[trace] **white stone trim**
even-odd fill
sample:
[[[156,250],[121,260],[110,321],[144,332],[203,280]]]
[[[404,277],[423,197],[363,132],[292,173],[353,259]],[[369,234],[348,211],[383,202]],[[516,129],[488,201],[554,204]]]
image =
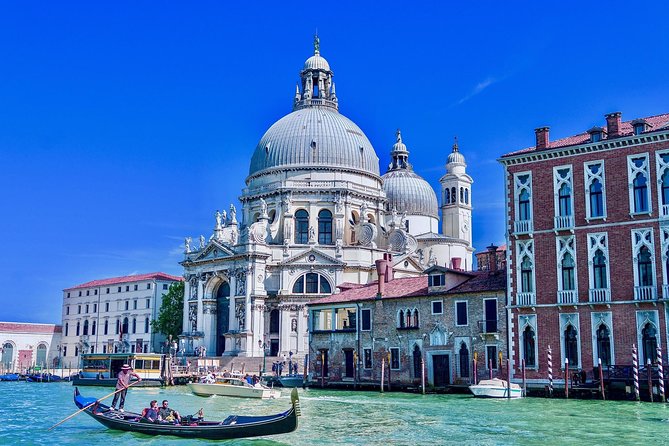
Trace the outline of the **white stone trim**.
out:
[[[628,182],[628,194],[630,215],[650,215],[652,212],[652,189],[649,164],[649,153],[639,153],[641,154],[628,155],[627,158]],[[640,173],[645,175],[647,183],[647,193],[648,211],[641,211],[637,212],[634,208],[634,189],[633,184],[634,178]],[[633,161],[639,159],[643,159],[641,166],[637,167]]]
[[[434,315],[439,315],[444,313],[444,304],[443,300],[433,300],[430,302],[431,310],[431,314]],[[433,304],[438,302],[441,303],[441,312],[437,313],[434,312],[434,308]]]
[[[663,279],[663,284],[666,289],[669,284],[669,272],[667,269],[667,261],[669,258],[669,227],[661,227],[660,230],[661,254],[661,267]],[[666,299],[668,296],[664,292],[662,297]]]
[[[571,325],[576,329],[577,335],[577,353],[579,364],[575,366],[570,363],[570,369],[577,370],[575,369],[583,367],[581,355],[581,338],[580,319],[578,313],[559,313],[560,331],[560,340],[561,360],[560,369],[564,369],[566,356],[564,333],[569,325]]]
[[[454,304],[454,316],[455,314],[454,320],[455,326],[461,327],[465,326],[469,326],[469,305],[468,301],[464,300],[455,300],[453,306]],[[465,303],[467,322],[467,324],[458,324],[458,319],[457,304],[460,303]]]
[[[570,190],[570,207],[568,216],[574,216],[574,199],[573,176],[573,172],[572,165],[562,165],[553,167],[553,176],[554,198],[554,214],[556,217],[560,216],[559,209],[559,190],[563,185],[567,185]],[[562,177],[560,171],[566,171]]]
[[[525,367],[534,370],[538,370],[539,364],[538,335],[537,322],[537,318],[536,314],[518,314],[518,334],[519,354],[518,367],[525,356],[524,347],[523,336],[525,329],[529,326],[534,331],[535,339],[534,347],[535,361],[535,366],[527,366]]]
[[[662,201],[662,178],[665,173],[669,168],[669,161],[665,161],[663,158],[663,155],[669,155],[669,148],[664,150],[660,150],[655,153],[656,157],[656,171],[657,193],[658,210],[658,214],[660,218],[669,218],[669,202],[665,204]]]
[[[519,295],[531,293],[536,297],[536,292],[535,273],[534,269],[535,263],[535,258],[533,240],[529,239],[530,240],[516,240],[516,282],[517,284],[516,305],[522,304],[519,301]],[[522,260],[527,255],[532,265],[532,275],[531,279],[532,283],[532,290],[529,292],[522,289]]]
[[[586,220],[599,219],[606,220],[607,216],[606,184],[605,179],[605,163],[603,159],[584,163],[585,200],[586,216]],[[599,180],[602,186],[602,199],[603,215],[601,216],[593,217],[591,211],[590,191],[590,187],[595,180]],[[595,173],[591,172],[590,166],[599,166],[599,171]]]
[[[530,227],[528,231],[518,231],[517,228],[513,228],[513,233],[522,232],[532,232],[533,212],[532,180],[532,171],[521,172],[515,173],[513,177],[514,191],[514,223],[529,221]],[[530,203],[530,216],[529,220],[520,220],[519,211],[519,194],[524,191],[528,191]],[[526,180],[522,179],[527,176]]]
[[[589,290],[595,289],[594,286],[593,261],[594,256],[597,250],[601,250],[604,256],[606,266],[607,290],[610,290],[611,285],[610,272],[610,262],[608,246],[608,232],[603,232],[601,233],[591,233],[587,234],[588,246],[588,266]],[[610,294],[609,299],[610,301]]]
[[[615,365],[615,338],[614,334],[612,312],[608,311],[609,312],[591,312],[592,352],[593,367],[598,366],[597,335],[597,329],[603,322],[609,330],[611,350],[611,365]]]
[[[647,358],[643,357],[643,338],[642,331],[645,325],[649,322],[656,328],[656,332],[657,346],[661,348],[661,333],[658,316],[658,310],[638,310],[636,314],[637,347],[638,351],[639,366],[641,367],[646,366]]]
[[[647,247],[651,255],[652,271],[651,277],[652,281],[651,286],[656,286],[656,266],[654,245],[653,228],[644,228],[642,229],[631,229],[632,253],[632,261],[635,286],[640,286],[640,280],[638,272],[638,255],[642,247]]]
[[[558,303],[574,303],[578,302],[578,282],[576,248],[576,239],[574,235],[569,236],[556,237],[556,257],[557,262],[556,266],[558,297]],[[564,290],[562,267],[562,260],[566,254],[570,254],[572,256],[574,263],[574,290]],[[566,299],[571,301],[565,301],[565,299],[561,302],[559,298],[561,292],[565,291],[573,291],[574,296],[570,296],[573,301]]]

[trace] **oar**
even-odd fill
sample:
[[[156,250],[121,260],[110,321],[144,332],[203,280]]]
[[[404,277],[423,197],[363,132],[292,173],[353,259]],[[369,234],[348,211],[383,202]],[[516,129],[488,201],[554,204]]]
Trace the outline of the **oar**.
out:
[[[119,389],[85,406],[56,424],[55,424],[47,430],[51,430],[61,424],[77,415],[92,406],[98,403],[103,400],[108,398],[123,390],[123,389]],[[125,388],[126,389],[141,381],[138,380],[131,383]]]

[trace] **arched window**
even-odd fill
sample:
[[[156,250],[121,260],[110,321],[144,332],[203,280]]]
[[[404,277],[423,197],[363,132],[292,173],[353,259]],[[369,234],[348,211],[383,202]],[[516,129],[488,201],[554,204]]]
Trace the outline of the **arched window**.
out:
[[[657,332],[655,327],[649,321],[644,327],[642,331],[643,360],[645,365],[649,359],[653,364],[657,362],[657,338],[656,336]]]
[[[469,204],[469,189],[467,188],[465,188],[465,204]]]
[[[669,169],[667,169],[662,176],[662,182],[661,186],[662,188],[661,192],[662,196],[662,204],[665,205],[669,205]]]
[[[150,327],[150,321],[149,317],[147,317],[145,318],[144,331],[145,333],[149,333]]]
[[[109,322],[108,320],[105,320],[104,327],[104,335],[107,335],[108,334],[108,330]]]
[[[13,356],[13,345],[8,342],[3,345],[2,356],[1,363],[2,361],[2,367],[7,370],[12,368]]]
[[[80,322],[77,322],[76,329],[76,336],[79,336],[80,334]]]
[[[417,309],[414,309],[413,312],[413,327],[419,327],[419,314]]]
[[[560,188],[558,192],[559,216],[571,216],[571,189],[568,184],[564,183]]]
[[[464,188],[462,187],[460,187],[460,203],[464,203]]]
[[[420,378],[422,375],[422,356],[421,351],[418,345],[415,345],[413,351],[413,364],[414,378]]]
[[[306,210],[300,209],[295,214],[296,227],[295,234],[295,244],[307,244],[309,241],[309,215]]]
[[[328,210],[324,210],[319,211],[318,218],[318,244],[332,244],[332,213]]]
[[[523,358],[525,361],[525,367],[536,367],[535,346],[535,334],[532,328],[528,325],[523,332]]]
[[[570,324],[566,329],[564,333],[565,358],[569,360],[570,367],[576,368],[579,366],[578,355],[578,334],[574,326]]]
[[[604,289],[608,288],[607,280],[606,261],[605,257],[602,251],[599,248],[595,253],[593,260],[593,275],[594,289]]]
[[[518,207],[519,205],[518,214],[519,220],[522,221],[531,220],[530,205],[530,196],[528,190],[524,189],[520,192],[519,196]]]
[[[444,203],[446,204],[450,204],[450,190],[447,188],[445,188],[444,193],[445,191]]]
[[[533,292],[532,275],[532,263],[529,256],[525,256],[521,264],[521,292]]]
[[[120,325],[121,327],[120,321],[118,318],[116,321],[115,334],[119,334],[120,332]]]
[[[653,282],[652,265],[651,254],[649,250],[645,245],[639,251],[637,258],[638,274],[639,286],[652,286]]]
[[[601,359],[602,366],[607,367],[611,365],[611,353],[610,332],[607,326],[602,323],[598,328],[596,332],[597,340],[597,350],[598,358]]]
[[[460,376],[464,378],[469,376],[469,352],[466,344],[463,341],[460,346],[459,353]]]
[[[45,367],[47,364],[47,349],[46,345],[42,344],[41,344],[37,346],[36,359],[36,365],[41,367]]]
[[[648,189],[646,176],[642,173],[638,173],[635,178],[633,182],[634,211],[635,212],[648,212],[648,202],[647,193]]]
[[[404,316],[405,314],[403,310],[400,310],[398,315],[399,323],[399,328],[405,328],[406,325],[405,322]]]
[[[126,316],[123,320],[122,333],[125,334],[129,333],[129,320]]]
[[[133,318],[132,323],[132,332],[133,334],[136,333],[137,325],[137,319],[135,318]]]
[[[457,201],[457,191],[456,187],[452,187],[451,190],[451,203],[456,203]]]
[[[412,315],[411,310],[407,309],[405,314],[406,320],[406,327],[412,327]]]
[[[299,277],[293,285],[293,294],[327,294],[331,293],[331,287],[327,279],[320,274],[314,273],[308,273]]]
[[[65,326],[65,336],[68,336],[69,334],[69,323],[66,323]],[[668,259],[668,263],[669,265],[669,261]]]
[[[83,326],[83,335],[88,335],[89,333],[89,321],[87,320],[85,320]]]
[[[91,335],[96,335],[96,321],[94,320],[93,319],[91,331]]]
[[[598,179],[594,179],[589,187],[590,199],[590,211],[591,217],[601,217],[604,215],[603,202],[603,195],[602,184]]]
[[[561,263],[562,273],[562,290],[575,290],[575,284],[574,271],[575,265],[574,260],[570,253],[566,253],[563,258]]]

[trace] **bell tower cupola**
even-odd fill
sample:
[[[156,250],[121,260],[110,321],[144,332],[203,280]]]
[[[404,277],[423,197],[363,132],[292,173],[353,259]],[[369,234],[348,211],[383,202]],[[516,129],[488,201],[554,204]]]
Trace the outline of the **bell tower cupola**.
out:
[[[466,165],[465,158],[460,151],[456,137],[446,164],[446,173],[440,180],[442,195],[441,209],[442,213],[442,233],[447,236],[467,241],[471,247],[472,239],[472,189],[473,180],[466,172]]]
[[[338,109],[338,104],[333,79],[333,73],[330,69],[329,63],[320,54],[320,40],[317,34],[314,37],[314,54],[306,60],[303,68],[300,73],[301,83],[301,93],[299,84],[295,95],[294,110],[302,109],[306,107],[323,106]]]

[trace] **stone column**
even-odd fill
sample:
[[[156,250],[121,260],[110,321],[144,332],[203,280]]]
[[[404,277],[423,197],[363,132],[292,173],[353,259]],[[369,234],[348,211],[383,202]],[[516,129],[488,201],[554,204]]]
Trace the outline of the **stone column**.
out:
[[[198,278],[197,287],[198,298],[197,321],[197,327],[198,331],[204,331],[203,322],[203,310],[204,288],[204,281],[200,278]]]
[[[184,289],[184,295],[183,318],[183,332],[190,332],[190,324],[188,319],[189,315],[189,303],[191,292],[190,280],[186,279]]]

